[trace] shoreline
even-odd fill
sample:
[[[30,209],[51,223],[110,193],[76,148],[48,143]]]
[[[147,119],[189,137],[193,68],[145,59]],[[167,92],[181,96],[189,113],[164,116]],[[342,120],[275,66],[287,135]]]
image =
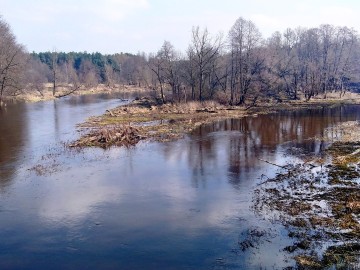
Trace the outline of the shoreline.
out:
[[[311,156],[296,164],[288,164],[281,169],[275,177],[260,183],[254,192],[253,203],[253,209],[259,215],[275,223],[281,223],[288,231],[288,236],[294,240],[294,244],[283,248],[285,251],[292,255],[300,269],[323,269],[329,267],[347,267],[354,270],[360,263],[360,123],[355,120],[338,124],[334,127],[343,135],[338,138],[319,156]]]
[[[4,103],[9,102],[37,102],[53,100],[67,96],[77,96],[88,95],[105,94],[128,93],[144,93],[152,91],[151,89],[147,89],[143,87],[139,87],[130,85],[115,85],[114,87],[110,87],[105,85],[97,85],[99,86],[91,87],[87,88],[83,87],[73,92],[69,90],[65,87],[59,87],[56,93],[57,96],[53,96],[51,87],[47,86],[44,91],[38,92],[40,91],[35,91],[22,93],[16,96],[6,97],[3,101]]]
[[[91,117],[79,126],[85,134],[78,140],[70,145],[74,147],[93,147],[91,146],[106,148],[114,145],[121,146],[135,145],[140,140],[160,141],[161,142],[174,140],[182,137],[189,133],[201,125],[221,120],[232,118],[255,117],[262,114],[274,113],[283,110],[291,111],[296,110],[337,106],[348,104],[360,105],[360,94],[357,98],[345,99],[314,99],[307,102],[303,101],[292,101],[281,103],[275,103],[261,104],[248,108],[236,106],[225,106],[213,101],[166,104],[162,104],[159,99],[146,97],[135,100],[131,103],[106,111],[103,115]],[[131,135],[127,136],[130,130]]]

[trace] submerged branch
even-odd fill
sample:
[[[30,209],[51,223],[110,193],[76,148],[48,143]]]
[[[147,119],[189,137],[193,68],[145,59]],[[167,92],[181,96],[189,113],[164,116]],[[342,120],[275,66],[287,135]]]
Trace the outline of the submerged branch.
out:
[[[287,166],[283,166],[267,161],[268,160],[264,160],[260,158],[257,159],[261,161],[262,161],[271,165],[276,166],[280,168],[281,168],[285,169],[286,167]]]

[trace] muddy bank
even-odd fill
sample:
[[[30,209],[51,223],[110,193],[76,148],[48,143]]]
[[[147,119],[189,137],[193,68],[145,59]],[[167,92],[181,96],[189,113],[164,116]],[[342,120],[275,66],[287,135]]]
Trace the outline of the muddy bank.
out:
[[[348,122],[335,127],[339,135],[336,141],[320,156],[309,158],[298,164],[290,164],[282,168],[275,178],[269,179],[261,183],[254,193],[254,210],[261,216],[275,222],[279,222],[286,226],[289,232],[289,236],[294,238],[294,244],[283,249],[288,252],[293,254],[299,269],[322,269],[328,267],[334,267],[344,269],[359,269],[360,263],[360,124],[356,122]]]

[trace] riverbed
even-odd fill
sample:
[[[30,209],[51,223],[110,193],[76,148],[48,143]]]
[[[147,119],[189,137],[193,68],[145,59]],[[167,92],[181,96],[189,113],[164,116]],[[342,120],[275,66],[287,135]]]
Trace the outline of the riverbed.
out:
[[[201,126],[183,139],[165,143],[141,142],[134,147],[115,147],[108,149],[93,148],[80,150],[69,149],[66,145],[80,136],[76,126],[92,115],[99,115],[110,109],[125,103],[130,96],[91,95],[45,102],[9,105],[0,112],[0,269],[7,269],[131,269],[239,269],[280,268],[296,265],[291,255],[284,248],[293,242],[284,227],[254,213],[252,206],[253,192],[259,183],[274,176],[279,168],[272,164],[283,165],[298,161],[301,157],[311,154],[319,154],[329,145],[321,139],[325,131],[341,122],[360,120],[360,106],[349,105],[332,108],[320,108],[227,120]]]

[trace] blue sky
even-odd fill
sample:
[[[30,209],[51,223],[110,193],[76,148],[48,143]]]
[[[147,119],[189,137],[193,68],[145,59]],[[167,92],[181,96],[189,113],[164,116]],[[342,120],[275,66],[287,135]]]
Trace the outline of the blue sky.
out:
[[[210,32],[215,35],[221,31],[225,36],[238,17],[252,20],[258,26],[264,37],[268,37],[275,31],[283,31],[288,27],[294,28],[298,26],[315,27],[325,23],[341,26],[348,26],[360,31],[360,1],[356,0],[220,0],[52,0],[0,0],[0,14],[10,25],[19,42],[26,46],[29,51],[46,51],[55,49],[59,51],[81,51],[109,53],[124,52],[136,53],[141,52],[156,52],[161,46],[164,40],[168,40],[179,50],[184,51],[189,44],[192,26],[207,27]]]

